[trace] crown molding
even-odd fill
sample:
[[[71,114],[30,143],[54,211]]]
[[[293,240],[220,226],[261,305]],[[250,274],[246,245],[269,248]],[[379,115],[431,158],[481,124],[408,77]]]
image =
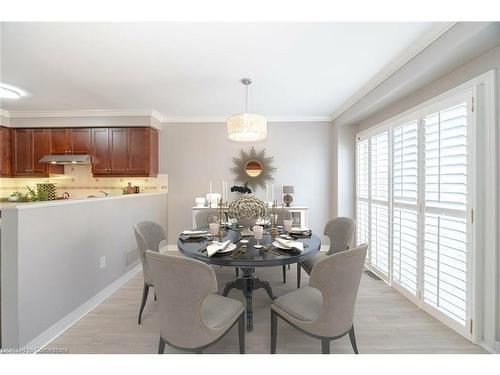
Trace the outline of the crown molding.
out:
[[[427,47],[457,23],[455,22],[448,22],[436,25],[427,32],[422,35],[413,45],[391,62],[388,64],[354,94],[343,103],[331,116],[331,122],[336,119],[350,108],[373,90],[389,77],[406,64],[423,50]]]
[[[226,123],[228,116],[165,116],[163,122],[166,123]],[[268,122],[330,122],[331,118],[328,116],[275,116],[267,117]]]
[[[8,118],[10,117],[10,113],[8,111],[1,109],[0,110],[0,116]]]
[[[100,117],[141,116],[150,116],[160,121],[164,118],[158,111],[145,111],[123,110],[64,110],[60,111],[12,111],[8,112],[10,118],[34,118],[41,117],[39,118],[56,117],[54,118],[63,117]]]

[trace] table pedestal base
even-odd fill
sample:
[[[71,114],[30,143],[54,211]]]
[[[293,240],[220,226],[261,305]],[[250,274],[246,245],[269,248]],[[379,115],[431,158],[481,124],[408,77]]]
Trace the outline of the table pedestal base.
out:
[[[229,282],[224,286],[223,296],[227,296],[231,289],[238,289],[242,291],[246,299],[247,331],[253,331],[253,312],[252,301],[253,291],[263,287],[273,301],[276,297],[273,293],[272,289],[268,281],[260,280],[259,278],[255,278],[255,268],[242,268],[243,273],[242,277]]]

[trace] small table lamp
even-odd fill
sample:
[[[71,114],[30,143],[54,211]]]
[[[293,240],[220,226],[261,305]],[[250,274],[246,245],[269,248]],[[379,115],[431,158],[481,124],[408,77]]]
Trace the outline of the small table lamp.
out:
[[[283,203],[287,206],[285,207],[289,207],[293,200],[293,197],[290,195],[294,193],[294,187],[292,186],[283,186],[282,189],[282,193],[286,195],[283,196]]]

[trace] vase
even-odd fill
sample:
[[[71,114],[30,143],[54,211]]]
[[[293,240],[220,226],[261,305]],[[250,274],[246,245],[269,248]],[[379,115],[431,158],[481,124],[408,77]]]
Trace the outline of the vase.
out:
[[[257,221],[257,217],[253,216],[254,217],[243,217],[237,218],[237,224],[243,226],[244,229],[239,233],[243,236],[250,236],[254,235],[250,228],[254,225],[255,225]]]

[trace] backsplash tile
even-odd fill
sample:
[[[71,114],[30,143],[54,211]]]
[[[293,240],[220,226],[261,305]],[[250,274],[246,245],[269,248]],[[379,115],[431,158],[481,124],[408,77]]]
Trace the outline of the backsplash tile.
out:
[[[122,194],[122,188],[126,186],[129,182],[134,186],[139,186],[141,192],[148,192],[162,190],[168,190],[168,175],[164,174],[159,174],[157,178],[152,178],[102,177],[97,178],[92,176],[90,165],[65,165],[65,175],[59,175],[46,178],[0,178],[0,199],[4,200],[12,193],[17,190],[23,193],[27,191],[26,186],[35,187],[37,183],[49,182],[56,184],[57,195],[60,196],[65,192],[69,192],[70,198],[80,198],[98,194],[100,190],[106,191],[113,195],[118,195]]]

